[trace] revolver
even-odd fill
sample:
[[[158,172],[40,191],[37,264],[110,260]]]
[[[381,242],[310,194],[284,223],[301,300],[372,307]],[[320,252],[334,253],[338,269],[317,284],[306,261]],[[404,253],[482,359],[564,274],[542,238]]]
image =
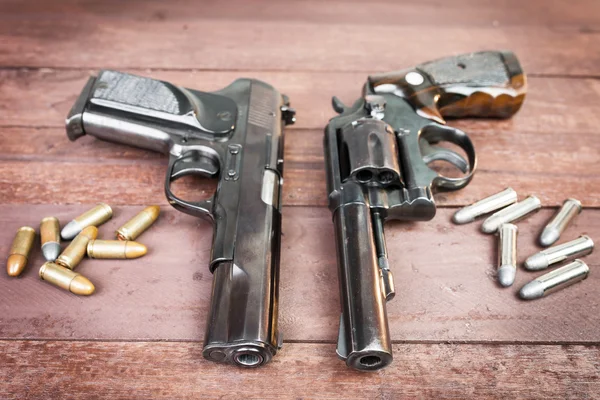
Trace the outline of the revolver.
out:
[[[86,134],[104,140],[169,154],[164,191],[169,203],[178,210],[209,221],[214,225],[209,269],[213,274],[212,295],[203,350],[204,357],[210,360],[248,367],[256,367],[268,363],[283,343],[277,327],[281,221],[281,199],[283,164],[283,127],[296,121],[287,97],[266,83],[251,79],[238,79],[223,89],[213,92],[203,92],[176,86],[166,82],[104,69],[87,82],[66,119],[66,129],[69,139],[74,140]],[[210,198],[200,201],[189,201],[176,196],[171,189],[171,182],[185,175],[195,175],[218,180],[215,192]]]
[[[508,118],[519,110],[526,92],[526,78],[515,55],[511,52],[487,51],[440,59],[400,71],[369,76],[363,88],[362,97],[349,107],[334,97],[331,102],[338,115],[330,120],[325,130],[324,145],[329,207],[333,216],[339,275],[341,310],[336,354],[350,367],[359,370],[377,370],[390,364],[393,358],[385,302],[392,300],[395,294],[393,275],[390,271],[384,234],[384,221],[389,220],[423,221],[432,219],[436,212],[433,194],[438,191],[456,190],[467,186],[476,170],[477,160],[473,144],[464,131],[445,125],[445,118],[479,117]],[[437,162],[445,162],[458,169],[458,174],[443,174],[436,170]]]

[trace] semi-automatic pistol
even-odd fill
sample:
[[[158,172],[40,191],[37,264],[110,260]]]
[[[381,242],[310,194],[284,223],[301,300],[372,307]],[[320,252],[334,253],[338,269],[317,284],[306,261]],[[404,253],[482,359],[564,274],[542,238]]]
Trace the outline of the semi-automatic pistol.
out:
[[[488,51],[446,58],[426,63],[402,71],[370,76],[363,88],[363,96],[348,108],[334,97],[332,103],[339,115],[331,119],[325,130],[324,144],[328,191],[328,202],[333,218],[339,271],[341,311],[337,353],[349,367],[361,370],[377,370],[392,363],[392,350],[385,303],[394,297],[394,281],[389,267],[383,226],[385,221],[393,219],[413,221],[433,219],[436,211],[433,195],[436,191],[457,190],[467,185],[476,169],[477,160],[472,142],[464,132],[446,125],[445,118],[479,117],[509,118],[519,110],[526,92],[526,78],[516,57],[512,52]],[[460,170],[458,175],[436,172],[439,162],[446,162]]]
[[[211,221],[214,227],[210,264],[213,280],[212,294],[203,352],[206,359],[249,367],[264,365],[275,355],[282,342],[277,325],[278,289],[281,229],[281,199],[283,164],[283,126],[295,122],[294,110],[290,108],[286,97],[266,83],[251,79],[239,79],[217,92],[203,92],[176,86],[167,82],[106,70],[88,81],[66,120],[67,135],[72,141],[86,134],[100,139],[169,154],[165,190],[169,203],[178,210]],[[171,182],[185,175],[197,175],[218,180],[214,196],[202,201],[187,201],[176,196],[171,189]]]

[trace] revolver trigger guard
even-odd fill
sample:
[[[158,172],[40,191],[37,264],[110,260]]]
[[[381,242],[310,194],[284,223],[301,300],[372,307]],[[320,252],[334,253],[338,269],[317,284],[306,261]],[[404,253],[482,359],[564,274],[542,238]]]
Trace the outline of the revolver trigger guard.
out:
[[[423,161],[427,164],[437,160],[441,160],[446,161],[458,168],[464,175],[460,177],[454,178],[444,176],[436,172],[437,176],[433,179],[432,183],[433,187],[443,190],[456,190],[464,187],[469,183],[472,178],[477,166],[477,158],[473,144],[465,132],[455,128],[435,123],[431,123],[423,128],[419,137],[419,144],[421,151]],[[430,144],[439,142],[446,141],[454,144],[461,148],[467,156],[467,161],[459,154],[451,150]]]
[[[186,159],[186,154],[180,157],[171,155],[165,181],[165,194],[170,204],[176,209],[187,214],[213,222],[214,218],[212,212],[213,206],[215,202],[215,197],[214,195],[207,199],[196,202],[186,201],[176,196],[171,189],[171,182],[183,176],[188,175],[195,174],[208,177],[214,177],[218,172],[218,165],[215,173],[207,161],[203,160],[197,163],[182,166],[182,162]]]
[[[452,150],[437,146],[432,145],[424,139],[419,142],[423,161],[427,164],[431,163],[431,162],[440,160],[445,161],[453,165],[457,168],[464,174],[468,173],[469,164],[461,155]]]

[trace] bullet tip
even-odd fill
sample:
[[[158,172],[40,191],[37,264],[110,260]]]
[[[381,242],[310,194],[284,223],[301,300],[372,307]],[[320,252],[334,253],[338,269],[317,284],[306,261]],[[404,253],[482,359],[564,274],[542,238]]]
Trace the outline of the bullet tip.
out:
[[[69,287],[69,291],[77,295],[85,295],[85,296],[93,294],[95,290],[95,287],[91,281],[82,275],[78,275],[72,280]]]
[[[70,240],[74,238],[80,231],[81,233],[82,228],[78,222],[73,220],[74,221],[70,221],[67,225],[65,225],[61,232],[61,238],[65,240]]]
[[[152,218],[153,219],[157,219],[160,213],[160,206],[154,205],[152,206],[150,206],[146,207],[144,211],[148,213]]]
[[[510,265],[506,265],[500,267],[497,272],[498,280],[501,286],[505,287],[509,287],[514,283],[516,275],[516,268]]]
[[[472,222],[474,218],[466,212],[464,212],[464,209],[460,209],[462,210],[459,210],[453,215],[452,220],[455,224],[464,224]]]
[[[98,234],[98,228],[94,226],[89,226],[85,228],[78,234],[85,236],[90,240],[94,240],[97,238]]]
[[[541,270],[547,268],[549,265],[547,257],[542,253],[538,253],[531,256],[525,261],[524,265],[526,269],[533,271]]]
[[[522,299],[526,300],[530,300],[539,298],[543,296],[544,292],[544,288],[541,282],[537,281],[538,280],[533,280],[522,287],[520,291],[519,290],[519,295]]]
[[[42,251],[44,258],[48,261],[55,261],[56,259],[59,255],[61,251],[61,248],[59,243],[55,242],[48,242],[42,245]]]
[[[485,220],[481,226],[481,231],[484,233],[491,234],[496,232],[498,228],[498,226],[495,221],[488,219],[486,220]]]
[[[131,241],[127,241],[125,253],[127,259],[138,258],[145,255],[147,252],[147,247],[144,245],[140,243]]]
[[[543,247],[547,247],[551,245],[556,242],[559,238],[560,237],[560,233],[558,229],[554,228],[546,228],[542,233],[539,240],[540,243]]]
[[[12,277],[16,277],[20,275],[23,271],[25,267],[28,259],[24,256],[19,254],[13,254],[8,257],[7,263],[7,271],[8,275]]]

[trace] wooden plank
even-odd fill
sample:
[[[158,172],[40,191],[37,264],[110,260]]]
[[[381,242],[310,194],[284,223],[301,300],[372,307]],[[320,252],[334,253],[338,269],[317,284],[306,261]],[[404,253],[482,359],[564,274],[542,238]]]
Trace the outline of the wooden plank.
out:
[[[391,267],[395,275],[397,296],[387,305],[393,341],[415,341],[589,343],[600,343],[600,316],[595,311],[600,305],[600,275],[594,272],[600,264],[597,252],[585,258],[592,271],[586,281],[537,301],[523,302],[515,296],[521,286],[539,274],[519,270],[515,285],[508,289],[500,288],[494,279],[496,238],[478,233],[479,223],[456,227],[449,222],[453,210],[442,209],[434,221],[427,223],[389,223],[386,230]],[[126,340],[203,340],[212,279],[207,267],[212,233],[209,224],[181,214],[168,206],[155,226],[138,239],[149,247],[150,253],[141,259],[123,261],[85,260],[77,270],[95,283],[98,292],[88,298],[77,297],[40,281],[36,273],[43,261],[38,246],[34,249],[29,267],[21,278],[15,279],[0,273],[0,338],[20,338]],[[336,342],[339,312],[336,258],[330,212],[324,208],[285,207],[283,225],[280,294],[280,325],[286,341],[319,341]],[[0,254],[7,254],[14,233],[19,226],[28,224],[36,227],[43,216],[56,215],[64,224],[90,206],[27,205],[13,206],[2,205],[0,209]],[[536,251],[535,238],[553,210],[544,210],[519,224],[519,263]],[[600,237],[600,210],[586,210],[563,235],[564,242],[586,232],[594,238]],[[100,238],[110,238],[117,227],[137,212],[139,207],[115,206],[115,217],[100,229]]]
[[[469,132],[492,130],[504,135],[509,132],[521,133],[532,132],[556,132],[571,136],[584,132],[596,132],[600,121],[600,81],[594,79],[541,78],[533,77],[528,80],[529,86],[527,97],[521,110],[514,118],[507,120],[462,120],[450,121],[451,125]],[[290,97],[292,106],[297,110],[297,122],[287,129],[322,129],[335,114],[331,106],[331,97],[335,95],[348,104],[352,104],[358,97],[368,73],[340,73],[266,72],[240,71],[236,72],[192,71],[167,71],[146,70],[128,72],[172,82],[179,85],[209,91],[218,90],[241,76],[249,76],[268,82]],[[3,112],[0,116],[0,126],[49,127],[64,127],[64,120],[88,78],[95,71],[42,69],[38,70],[19,69],[15,70],[0,70],[0,108]],[[411,64],[398,64],[397,69]]]
[[[0,341],[0,371],[4,378],[0,385],[0,396],[7,399],[16,396],[24,399],[69,397],[75,399],[105,398],[118,399],[226,398],[289,399],[307,398],[340,399],[371,398],[384,399],[407,398],[430,398],[441,399],[474,398],[498,399],[511,398],[552,398],[597,399],[600,392],[600,349],[596,347],[574,346],[503,346],[428,344],[394,345],[394,364],[379,372],[361,373],[349,370],[335,355],[334,346],[327,344],[287,344],[268,366],[253,370],[219,365],[203,360],[199,343],[124,343]]]
[[[67,204],[103,201],[126,205],[153,203],[167,204],[162,188],[165,177],[167,158],[163,155],[85,137],[75,142],[69,142],[63,128],[4,128],[0,134],[0,203],[44,204],[49,202]],[[524,132],[507,128],[495,131],[483,122],[468,126],[475,131],[471,134],[479,156],[479,169],[469,187],[456,192],[436,194],[438,206],[455,206],[468,204],[510,185],[523,196],[533,193],[539,196],[545,206],[558,206],[566,197],[577,197],[588,207],[600,207],[600,177],[592,171],[600,170],[600,156],[596,150],[600,145],[600,137],[597,133],[581,132],[567,134],[563,131]],[[304,206],[326,206],[327,197],[322,145],[322,130],[288,130],[286,140],[283,199],[285,205]],[[175,184],[177,195],[194,200],[208,197],[215,187],[211,181],[187,178]]]
[[[122,20],[133,19],[138,21],[193,20],[212,19],[234,21],[254,21],[258,23],[267,20],[301,21],[323,24],[394,25],[398,24],[424,26],[511,26],[515,25],[532,26],[544,25],[561,26],[573,25],[595,27],[600,19],[595,11],[599,5],[593,0],[582,0],[555,2],[549,8],[542,0],[523,2],[519,0],[506,0],[500,3],[493,0],[455,0],[450,3],[433,0],[406,1],[381,0],[366,2],[351,0],[333,0],[325,3],[314,0],[291,0],[284,3],[267,0],[255,0],[251,3],[241,0],[233,0],[226,3],[204,1],[200,6],[190,7],[188,0],[171,0],[167,6],[161,1],[133,0],[124,5],[116,0],[109,0],[101,2],[74,0],[55,2],[40,5],[35,1],[3,0],[0,4],[0,10],[5,18],[21,18],[28,16],[39,18],[55,18],[73,14],[92,15],[103,20],[112,19]],[[539,12],[543,6],[545,12]]]
[[[451,125],[472,133],[484,130],[492,130],[504,135],[511,131],[516,133],[553,131],[571,136],[584,132],[596,132],[600,121],[600,81],[594,79],[542,78],[531,77],[528,81],[529,87],[527,96],[521,111],[509,120],[464,120],[450,121]],[[249,76],[268,82],[290,97],[292,106],[297,110],[297,122],[288,129],[322,129],[335,114],[331,106],[331,97],[335,95],[348,104],[352,104],[358,97],[368,73],[341,73],[267,72],[241,71],[234,72],[194,71],[168,71],[146,70],[128,72],[168,81],[182,86],[209,91],[219,90],[241,76]],[[17,70],[0,70],[0,108],[3,112],[0,116],[0,125],[9,126],[44,127],[64,127],[64,120],[88,78],[94,71],[71,70],[65,71],[49,69],[34,70],[21,69]],[[411,65],[398,63],[394,68],[400,68]]]
[[[332,7],[314,1],[309,9],[299,2],[281,5],[262,15],[271,4],[237,6],[233,14],[226,5],[210,11],[211,6],[190,7],[181,1],[172,12],[171,7],[152,5],[145,13],[146,4],[136,2],[124,8],[121,2],[111,1],[99,6],[69,2],[61,6],[29,3],[26,8],[15,2],[9,2],[1,9],[0,42],[0,66],[110,68],[152,68],[244,70],[372,71],[393,69],[450,54],[498,48],[510,48],[518,53],[529,73],[572,75],[599,75],[600,54],[597,50],[598,3],[581,3],[588,9],[570,7],[564,4],[553,9],[549,18],[541,17],[540,8],[548,9],[545,3],[537,2],[527,5],[522,2],[513,8],[499,4],[482,13],[476,3],[468,3],[454,10],[451,3],[443,7],[433,2],[421,9],[416,2],[408,6],[373,5],[369,3],[338,3]],[[340,19],[336,10],[345,8]],[[287,18],[286,14],[297,14],[298,18]],[[413,9],[412,15],[405,12],[407,6]],[[277,13],[282,8],[288,10],[282,14]],[[528,23],[531,18],[540,22]],[[518,17],[505,17],[512,13]]]

